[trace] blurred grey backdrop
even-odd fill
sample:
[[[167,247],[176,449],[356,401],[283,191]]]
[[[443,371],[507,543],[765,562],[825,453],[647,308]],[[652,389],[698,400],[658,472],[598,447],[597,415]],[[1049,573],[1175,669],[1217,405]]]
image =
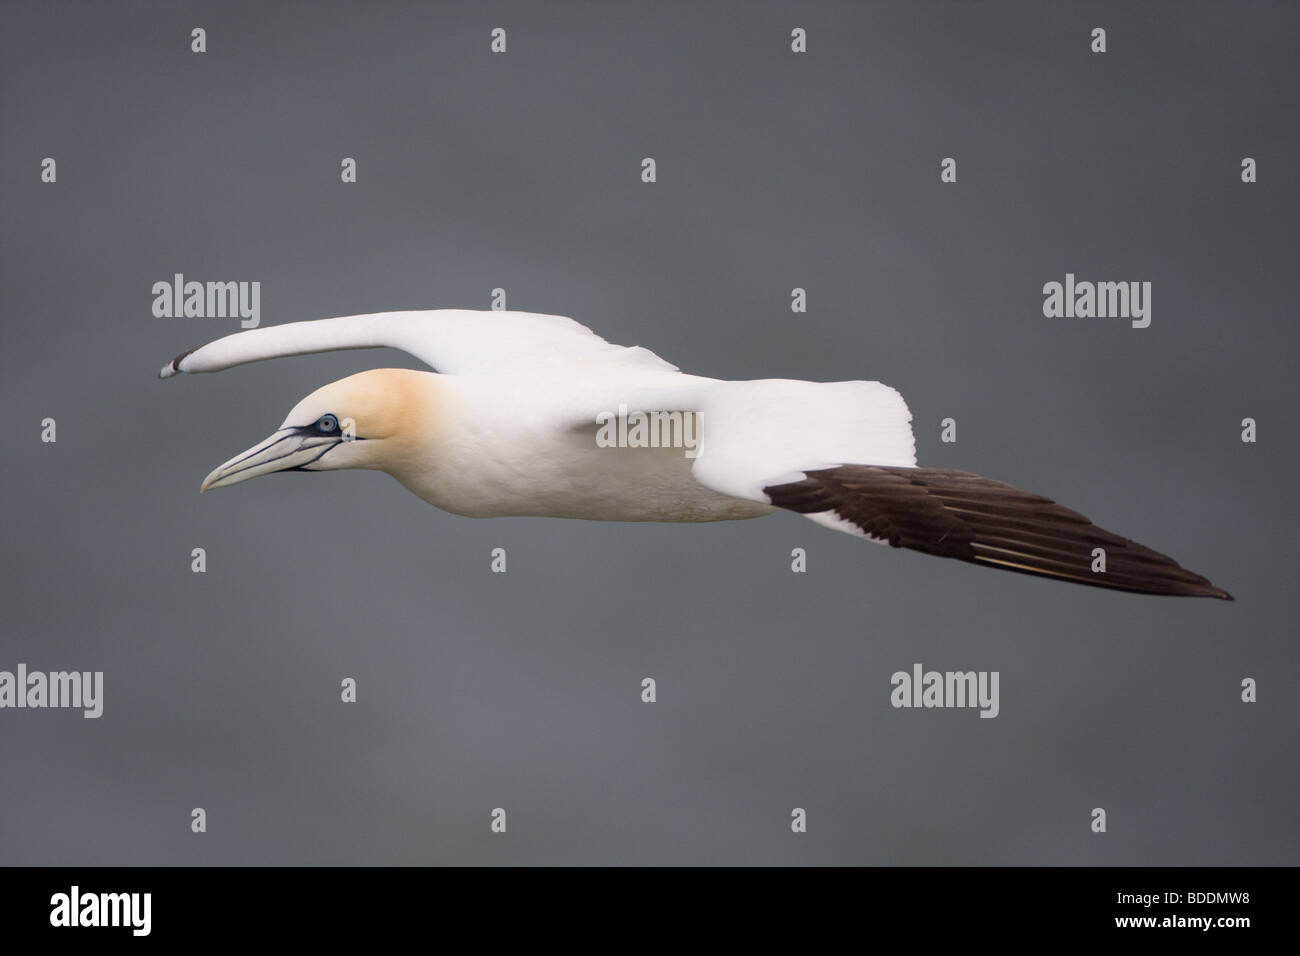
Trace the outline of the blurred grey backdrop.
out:
[[[1295,421],[1299,9],[1286,3],[319,3],[3,3],[0,47],[5,449],[0,668],[104,670],[104,717],[65,711],[0,710],[0,863],[919,864],[1298,864]],[[152,317],[153,282],[190,278],[262,282],[262,324],[400,308],[483,307],[501,286],[511,308],[571,314],[614,342],[648,346],[689,371],[729,378],[881,379],[901,389],[913,410],[921,463],[966,468],[1046,494],[1178,560],[1236,594],[1237,603],[1153,598],[1081,588],[875,547],[789,515],[699,527],[461,518],[434,511],[380,473],[281,476],[198,497],[207,470],[266,435],[301,396],[361,368],[418,364],[402,353],[356,352],[284,360],[162,383],[155,373],[175,353],[238,329],[236,320]],[[1001,671],[1001,716],[891,708],[889,675],[912,666]],[[1043,317],[1042,285],[1065,276],[1153,282],[1153,324]],[[508,574],[489,573],[492,548],[508,549]],[[939,183],[941,158],[958,160],[958,183]],[[508,810],[508,834],[489,833],[492,808]],[[791,548],[808,549],[808,573],[790,573]],[[1242,678],[1259,680],[1259,703],[1239,701]],[[342,157],[357,158],[357,184],[339,182]],[[1244,156],[1258,160],[1259,183],[1239,181]],[[808,313],[791,314],[791,288],[807,289]],[[808,833],[791,833],[791,808],[807,808]],[[940,443],[940,420],[957,419],[958,443]],[[658,703],[640,702],[642,677],[658,680]],[[1092,807],[1108,810],[1108,833],[1090,832]],[[191,808],[207,810],[208,833],[190,833]],[[1108,53],[1089,52],[1095,26],[1108,29]],[[1259,443],[1239,440],[1245,416],[1258,419]],[[357,679],[358,703],[340,702],[340,680]],[[191,28],[207,29],[207,53],[190,52]],[[57,159],[57,184],[40,182],[42,158]],[[42,418],[57,419],[57,444],[40,442]],[[208,572],[190,573],[193,547],[207,549]],[[807,30],[808,53],[790,52],[792,28]],[[639,181],[645,156],[657,159],[658,183]],[[508,53],[488,50],[496,26],[507,29]]]

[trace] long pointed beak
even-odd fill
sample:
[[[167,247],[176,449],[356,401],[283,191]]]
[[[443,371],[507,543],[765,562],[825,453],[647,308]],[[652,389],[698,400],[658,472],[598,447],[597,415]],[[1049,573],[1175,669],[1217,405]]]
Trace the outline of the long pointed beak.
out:
[[[216,488],[232,485],[258,476],[275,472],[302,468],[316,461],[340,441],[337,437],[313,435],[296,428],[282,428],[258,444],[214,469],[204,480],[200,489],[201,493]]]

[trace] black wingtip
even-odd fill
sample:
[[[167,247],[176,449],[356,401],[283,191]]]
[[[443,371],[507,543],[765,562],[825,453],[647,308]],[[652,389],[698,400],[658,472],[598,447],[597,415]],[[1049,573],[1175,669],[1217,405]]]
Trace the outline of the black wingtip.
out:
[[[180,363],[188,356],[197,350],[197,346],[179,354],[160,370],[158,378],[165,379],[180,373]]]
[[[771,504],[806,515],[831,514],[876,540],[941,557],[953,558],[997,569],[1141,594],[1234,600],[1232,595],[1163,554],[1097,526],[1081,514],[1007,484],[957,470],[863,465],[845,465],[806,472],[802,480],[763,488]],[[1093,559],[1104,557],[1099,567]]]
[[[1200,577],[1199,586],[1194,590],[1187,592],[1188,596],[1205,597],[1228,601],[1235,601],[1234,596],[1225,590],[1214,585],[1207,579]]]

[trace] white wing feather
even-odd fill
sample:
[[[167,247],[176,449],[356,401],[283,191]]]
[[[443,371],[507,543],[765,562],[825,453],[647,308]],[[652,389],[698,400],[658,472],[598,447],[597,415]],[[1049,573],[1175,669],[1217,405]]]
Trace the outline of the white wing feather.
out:
[[[763,488],[802,479],[804,472],[848,464],[915,467],[916,459],[910,411],[898,391],[877,381],[855,381],[824,383],[776,379],[730,382],[692,378],[691,383],[674,387],[641,389],[609,386],[598,402],[589,393],[582,404],[609,410],[623,406],[629,411],[686,411],[699,413],[700,449],[693,466],[694,479],[707,487],[732,496],[770,504]]]
[[[676,368],[645,348],[613,345],[569,317],[520,312],[453,310],[390,312],[298,322],[234,333],[177,357],[159,372],[163,379],[179,373],[214,372],[242,364],[280,357],[339,350],[389,347],[407,352],[441,372],[467,375],[533,371],[570,366],[653,369],[675,372]]]
[[[859,381],[820,383],[791,380],[760,380],[721,383],[700,389],[701,449],[692,471],[697,481],[712,489],[741,498],[770,503],[762,488],[800,479],[803,472],[846,464],[913,467],[916,463],[910,411],[898,391],[879,382]]]

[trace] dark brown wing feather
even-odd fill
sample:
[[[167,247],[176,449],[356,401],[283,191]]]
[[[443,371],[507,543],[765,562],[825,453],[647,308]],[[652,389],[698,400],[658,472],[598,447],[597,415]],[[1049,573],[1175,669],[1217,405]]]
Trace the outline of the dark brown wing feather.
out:
[[[1094,525],[1089,519],[1046,498],[968,472],[946,469],[846,465],[807,473],[806,480],[764,488],[773,505],[804,514],[832,511],[870,535],[891,545],[1023,573],[1052,577],[1094,586],[1153,594],[1233,598],[1203,577],[1185,569],[1166,556]],[[1093,572],[1095,548],[1105,550],[1105,572]]]

